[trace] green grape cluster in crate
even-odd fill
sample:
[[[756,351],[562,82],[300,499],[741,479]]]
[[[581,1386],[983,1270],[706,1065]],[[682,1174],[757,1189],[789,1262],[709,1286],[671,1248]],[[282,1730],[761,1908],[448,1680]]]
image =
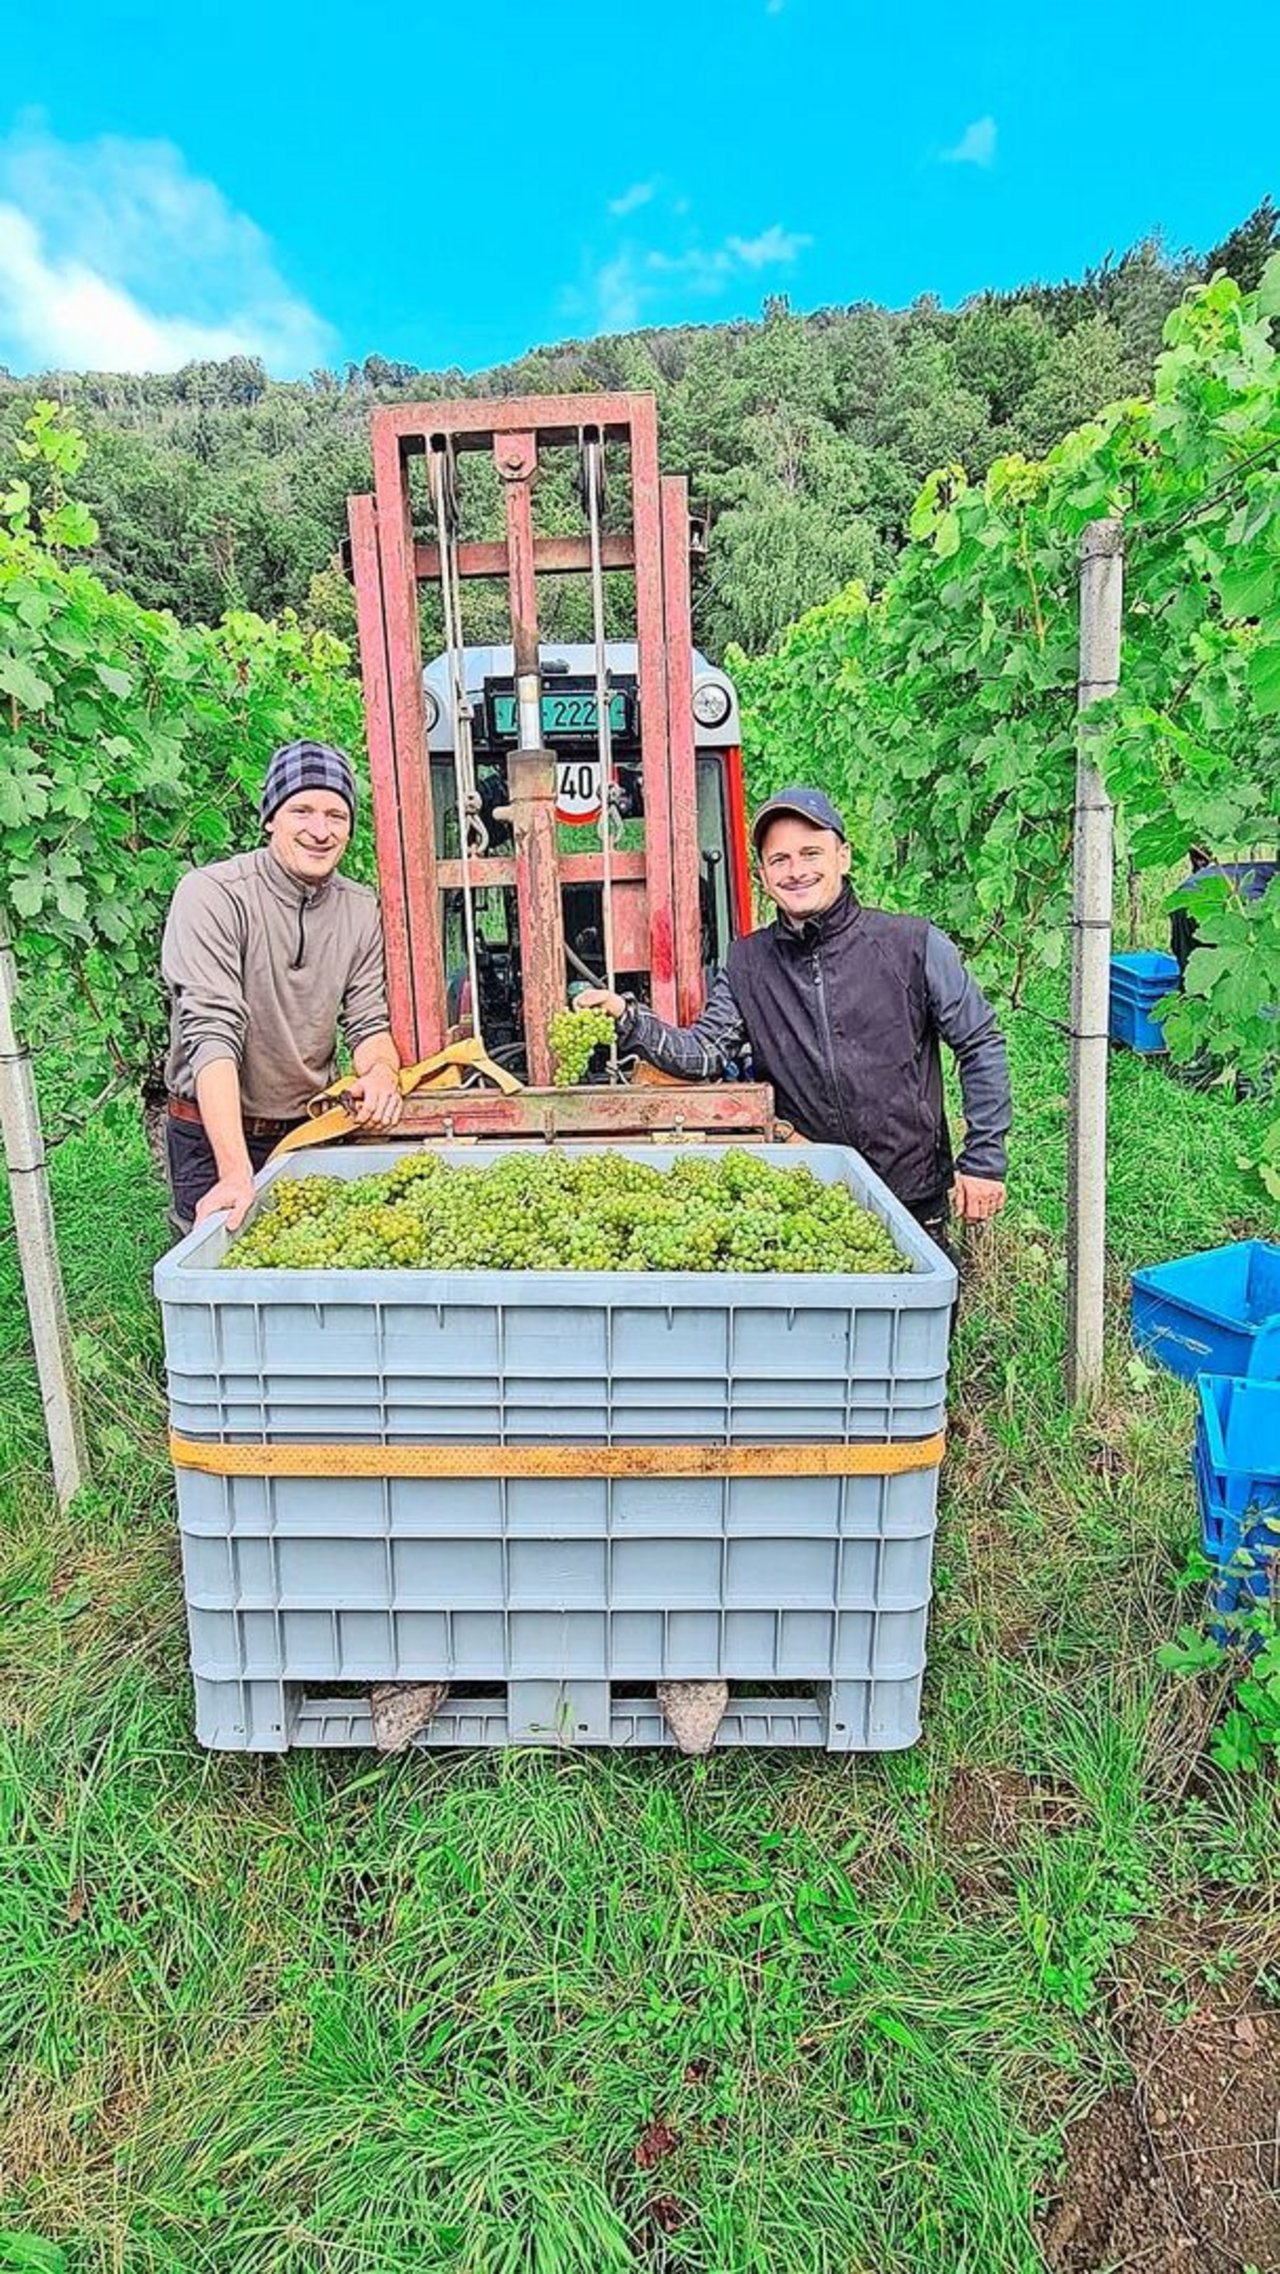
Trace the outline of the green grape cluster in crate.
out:
[[[686,1155],[668,1169],[611,1151],[514,1148],[490,1167],[454,1167],[426,1149],[408,1156],[389,1171],[346,1180],[317,1175],[280,1179],[228,1250],[224,1265],[233,1268],[642,1271],[785,1273],[897,1273],[909,1269],[881,1221],[860,1205],[844,1183],[824,1183],[806,1165],[776,1167],[743,1148]]]

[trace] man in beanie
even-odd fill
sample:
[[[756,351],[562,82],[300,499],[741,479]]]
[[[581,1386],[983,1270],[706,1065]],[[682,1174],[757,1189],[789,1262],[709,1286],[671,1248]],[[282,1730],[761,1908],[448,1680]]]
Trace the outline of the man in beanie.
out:
[[[345,753],[321,742],[297,741],[274,752],[260,802],[266,845],[186,874],[176,887],[164,934],[162,968],[170,999],[171,1031],[166,1073],[168,1094],[167,1159],[175,1222],[185,1233],[197,1219],[227,1209],[229,1229],[238,1227],[253,1199],[253,1178],[279,1139],[304,1118],[309,1099],[333,1080],[339,1031],[350,1049],[357,1079],[350,1094],[357,1126],[386,1132],[400,1119],[399,1057],[389,1030],[381,927],[376,894],[337,873],[354,825],[357,788]]]
[[[682,1080],[719,1078],[749,1050],[754,1074],[773,1085],[779,1113],[811,1141],[851,1146],[860,1152],[929,1233],[941,1239],[952,1207],[966,1221],[986,1221],[1004,1206],[1010,1091],[1005,1049],[994,1014],[948,938],[924,919],[864,907],[849,885],[850,851],[841,815],[820,791],[797,785],[770,798],[754,818],[753,835],[763,889],[779,911],[774,923],[734,941],[700,1018],[687,1030],[670,1026],[645,1007],[609,991],[583,991],[577,1004],[602,1008],[617,1020],[619,1044]],[[948,1043],[958,1061],[965,1120],[964,1145],[954,1159],[944,1109],[939,1042]]]

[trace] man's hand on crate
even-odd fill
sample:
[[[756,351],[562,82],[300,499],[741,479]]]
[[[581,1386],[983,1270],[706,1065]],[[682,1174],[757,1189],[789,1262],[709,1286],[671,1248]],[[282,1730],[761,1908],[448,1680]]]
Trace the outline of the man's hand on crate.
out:
[[[194,1221],[198,1223],[223,1210],[228,1211],[227,1230],[233,1232],[238,1229],[256,1197],[252,1167],[246,1166],[244,1171],[220,1178],[200,1199],[194,1210]]]

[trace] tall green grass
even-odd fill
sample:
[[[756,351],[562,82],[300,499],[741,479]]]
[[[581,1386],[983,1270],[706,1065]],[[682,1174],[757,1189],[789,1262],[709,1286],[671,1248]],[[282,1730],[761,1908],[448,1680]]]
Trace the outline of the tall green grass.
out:
[[[924,1739],[910,1755],[872,1759],[733,1753],[697,1765],[649,1754],[206,1757],[194,1747],[149,1263],[164,1245],[164,1207],[139,1130],[127,1117],[65,1144],[55,1156],[56,1201],[94,1444],[95,1487],[64,1517],[48,1494],[11,1237],[0,1236],[0,1677],[0,2267],[60,2267],[73,2274],[587,2274],[638,2268],[708,2274],[1033,2274],[1035,2222],[1068,2123],[1123,2066],[1113,2000],[1181,1998],[1194,1948],[1256,1973],[1274,1928],[1278,1884],[1273,1788],[1209,1773],[1201,1749],[1213,1700],[1156,1673],[1154,1650],[1185,1611],[1173,1584],[1193,1527],[1186,1387],[1133,1365],[1123,1325],[1131,1265],[1270,1224],[1238,1163],[1258,1137],[1256,1109],[1180,1086],[1159,1066],[1115,1059],[1112,1122],[1113,1324],[1105,1399],[1074,1419],[1060,1400],[1064,1068],[1058,1035],[1025,1013],[1011,1020],[1019,1113],[1011,1210],[979,1245],[959,1333]]]

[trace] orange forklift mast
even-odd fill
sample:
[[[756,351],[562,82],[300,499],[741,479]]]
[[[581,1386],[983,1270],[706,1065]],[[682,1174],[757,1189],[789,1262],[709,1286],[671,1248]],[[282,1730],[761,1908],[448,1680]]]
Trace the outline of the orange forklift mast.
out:
[[[565,937],[566,895],[599,908],[593,975],[612,987],[621,973],[663,1018],[689,1023],[703,1003],[708,951],[690,607],[690,527],[686,479],[659,473],[655,399],[643,394],[533,397],[384,407],[372,414],[374,492],[348,501],[392,1030],[405,1063],[427,1060],[464,1028],[482,1043],[495,959],[484,921],[496,898],[513,904],[511,1012],[528,1087],[506,1095],[477,1086],[410,1097],[404,1122],[409,1133],[505,1137],[622,1134],[660,1128],[761,1134],[772,1122],[771,1093],[753,1082],[655,1087],[610,1076],[569,1091],[553,1088],[548,1026],[585,966]],[[594,637],[573,705],[546,696],[538,607],[539,577],[571,571],[590,578]],[[504,582],[512,636],[500,693],[477,689],[464,640],[463,586],[476,577]],[[734,932],[750,928],[750,893],[740,749],[718,751],[724,821],[720,899]],[[536,479],[550,452],[573,452],[585,527],[579,536],[537,532]],[[469,455],[489,454],[501,493],[506,535],[494,543],[463,538],[461,509]],[[634,633],[625,685],[613,667],[621,650],[605,636],[605,578],[621,570],[634,578]],[[421,587],[436,587],[445,647],[424,686]],[[592,820],[592,848],[562,853],[560,819]],[[726,683],[697,691],[703,710],[733,701]],[[576,797],[577,811],[557,814],[558,795]],[[578,739],[566,748],[558,729],[567,720]],[[437,754],[441,744],[453,760],[450,783]],[[624,827],[629,801],[644,819]],[[612,481],[606,530],[606,468]]]

